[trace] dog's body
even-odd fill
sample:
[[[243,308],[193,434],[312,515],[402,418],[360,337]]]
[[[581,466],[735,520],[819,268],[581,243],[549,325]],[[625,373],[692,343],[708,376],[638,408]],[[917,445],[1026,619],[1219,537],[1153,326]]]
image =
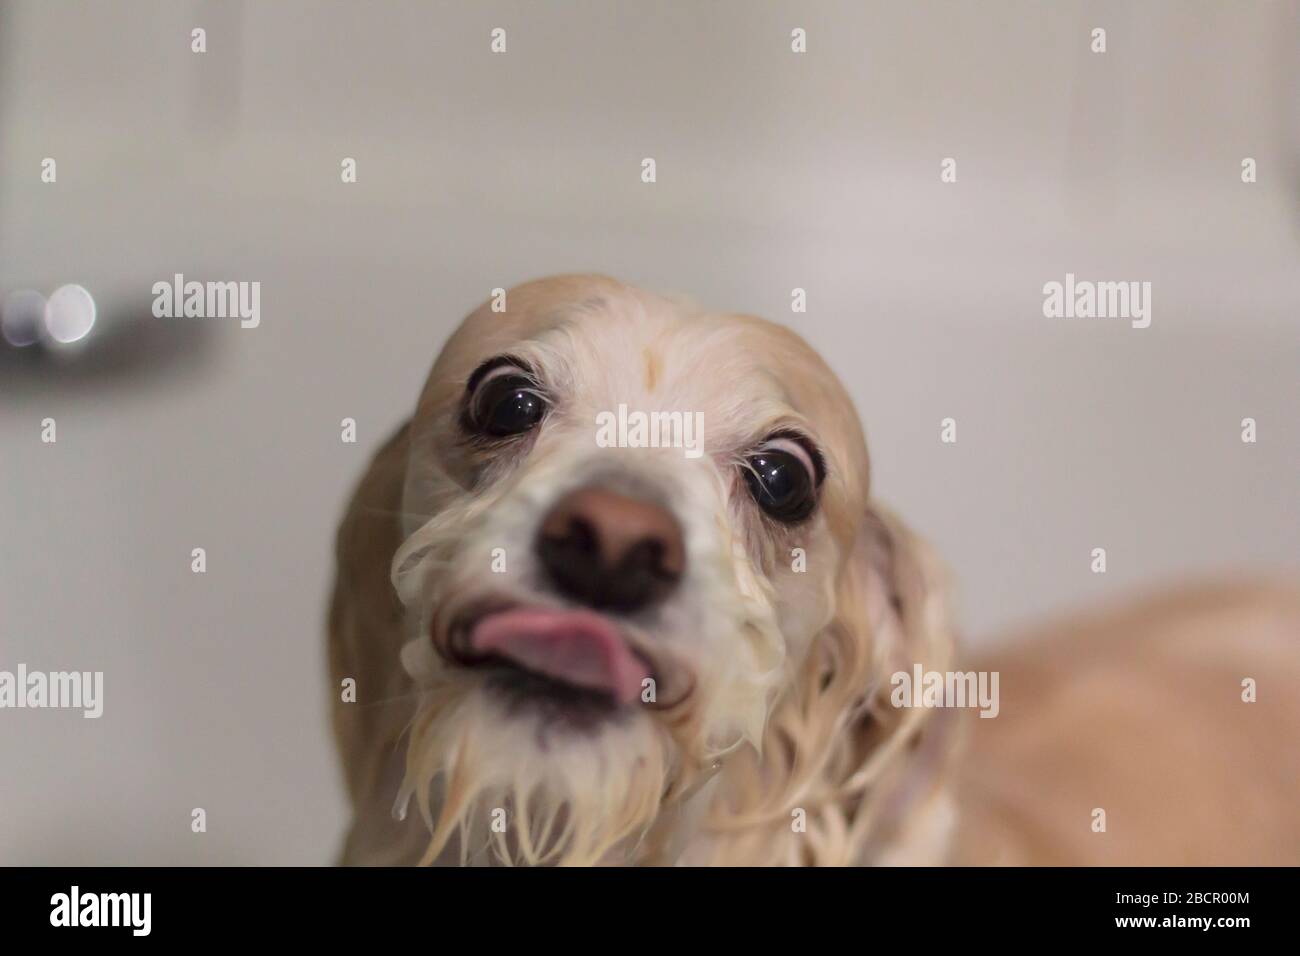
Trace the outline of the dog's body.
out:
[[[1254,635],[1214,661],[1183,650],[1176,637],[1202,620],[1175,607],[1143,624],[1111,628],[1152,634],[1151,654],[1120,646],[1115,664],[1079,670],[1083,690],[1055,688],[1075,671],[1044,644],[986,666],[1003,672],[1003,713],[995,719],[890,704],[890,673],[953,667],[941,570],[922,544],[870,497],[867,453],[852,405],[827,367],[791,332],[749,317],[706,313],[599,277],[562,277],[511,289],[504,313],[484,306],[465,321],[440,355],[413,417],[378,452],[340,527],[329,653],[335,688],[355,680],[356,700],[335,704],[334,724],[355,816],[343,855],[344,863],[493,862],[756,864],[1127,861],[1156,863],[1186,836],[1151,816],[1138,756],[1118,753],[1130,776],[1118,781],[1100,759],[1067,761],[1077,780],[1056,769],[1068,746],[1106,756],[1116,731],[1177,761],[1175,743],[1206,695],[1218,694],[1221,738],[1265,732],[1256,763],[1238,754],[1224,770],[1200,763],[1198,776],[1219,786],[1232,767],[1258,774],[1240,789],[1268,805],[1271,859],[1298,860],[1295,806],[1270,802],[1279,785],[1294,798],[1297,760],[1262,728],[1296,728],[1296,606],[1270,593],[1234,606]],[[675,447],[607,447],[595,435],[602,416],[623,407],[701,415],[707,438],[695,460]],[[1195,697],[1159,689],[1160,674],[1181,664],[1196,675]],[[1235,842],[1201,841],[1207,859],[1251,852],[1240,821]],[[1259,703],[1239,702],[1243,677],[1261,680]],[[1131,709],[1094,713],[1107,694],[1122,694]],[[1155,679],[1124,668],[1125,652],[1155,668]],[[1094,807],[1108,811],[1108,831],[1092,833]],[[952,761],[968,736],[969,762]]]
[[[953,862],[1019,865],[1295,865],[1300,862],[1300,597],[1293,586],[1273,584],[1189,586],[1113,611],[1071,617],[1016,640],[974,666],[1001,670],[1002,710],[996,720],[965,719],[968,731],[953,785],[961,810],[959,831],[950,855]],[[1246,680],[1254,681],[1255,701],[1249,698]]]

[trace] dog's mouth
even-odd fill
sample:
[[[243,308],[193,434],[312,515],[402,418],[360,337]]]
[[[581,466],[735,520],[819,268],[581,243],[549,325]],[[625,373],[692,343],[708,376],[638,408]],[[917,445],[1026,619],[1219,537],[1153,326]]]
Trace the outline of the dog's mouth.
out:
[[[449,635],[451,658],[462,667],[490,670],[488,684],[517,700],[543,701],[586,712],[617,712],[636,705],[652,672],[650,664],[629,643],[618,626],[606,616],[587,610],[512,605],[460,615]]]

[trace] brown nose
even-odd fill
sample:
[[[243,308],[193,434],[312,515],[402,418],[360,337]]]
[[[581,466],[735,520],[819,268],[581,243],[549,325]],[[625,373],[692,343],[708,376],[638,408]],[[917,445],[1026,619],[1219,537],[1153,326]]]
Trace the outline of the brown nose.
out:
[[[599,487],[588,487],[571,492],[559,500],[543,519],[536,542],[536,551],[551,581],[562,594],[593,608],[626,612],[638,610],[661,600],[676,584],[684,571],[685,556],[680,527],[671,514],[661,506]]]

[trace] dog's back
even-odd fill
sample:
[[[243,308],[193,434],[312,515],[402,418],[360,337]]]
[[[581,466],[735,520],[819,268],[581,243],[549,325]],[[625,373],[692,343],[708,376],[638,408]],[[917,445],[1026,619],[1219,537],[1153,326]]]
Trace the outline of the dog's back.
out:
[[[1001,712],[994,720],[963,714],[968,745],[956,790],[959,824],[953,862],[979,864],[1191,865],[1275,865],[1300,863],[1300,596],[1293,586],[1255,585],[1185,591],[1130,608],[1049,628],[977,662],[978,668],[1000,671]]]

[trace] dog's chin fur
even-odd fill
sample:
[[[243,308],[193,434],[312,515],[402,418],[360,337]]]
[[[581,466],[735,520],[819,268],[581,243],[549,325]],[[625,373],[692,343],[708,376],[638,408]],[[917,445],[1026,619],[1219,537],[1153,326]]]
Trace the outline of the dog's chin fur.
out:
[[[420,710],[411,729],[405,780],[398,800],[414,800],[432,836],[421,862],[428,865],[447,853],[461,862],[591,865],[617,856],[621,847],[632,860],[636,841],[653,823],[672,777],[678,775],[678,751],[669,734],[644,715],[634,712],[590,731],[550,727],[545,719],[535,714],[513,713],[481,682],[461,681],[432,695]]]

